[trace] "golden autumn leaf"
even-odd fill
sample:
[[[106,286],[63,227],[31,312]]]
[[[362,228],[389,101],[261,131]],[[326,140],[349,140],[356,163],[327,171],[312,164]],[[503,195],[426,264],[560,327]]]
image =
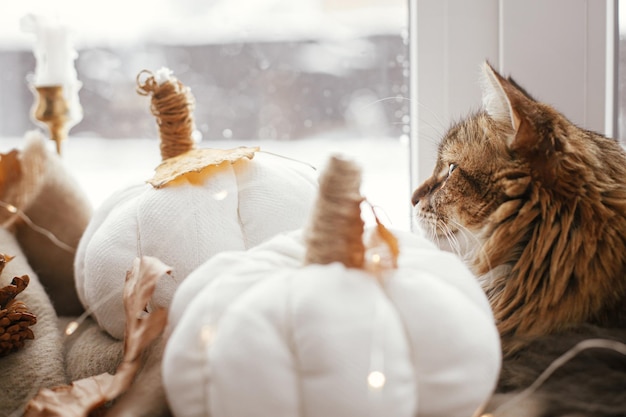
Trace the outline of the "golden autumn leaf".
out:
[[[211,166],[218,166],[224,163],[233,163],[244,158],[252,159],[255,153],[259,151],[260,147],[240,147],[228,150],[214,149],[193,149],[177,156],[166,159],[155,169],[155,175],[147,182],[156,188],[160,188],[188,174],[196,173],[200,173]]]
[[[127,273],[123,299],[126,316],[126,327],[123,358],[114,375],[106,373],[75,381],[69,385],[42,390],[28,403],[24,417],[87,417],[93,411],[119,396],[129,388],[142,364],[142,354],[163,331],[167,318],[167,310],[162,308],[146,313],[147,305],[155,289],[157,279],[170,272],[170,268],[154,257],[135,258],[132,270]]]
[[[389,249],[392,259],[393,266],[397,268],[397,259],[400,253],[399,244],[397,239],[381,222],[376,215],[377,231],[382,240],[386,243]]]
[[[0,154],[0,196],[4,196],[6,188],[12,184],[17,183],[20,179],[22,175],[22,166],[19,157],[19,153],[17,150],[13,150],[5,154]]]
[[[370,250],[373,249],[372,257],[376,259],[370,259],[373,263],[374,269],[385,268],[397,268],[397,262],[400,252],[400,246],[397,238],[381,221],[376,212],[375,207],[368,203],[372,211],[376,223],[376,227],[370,235],[369,238],[370,240],[367,246]]]

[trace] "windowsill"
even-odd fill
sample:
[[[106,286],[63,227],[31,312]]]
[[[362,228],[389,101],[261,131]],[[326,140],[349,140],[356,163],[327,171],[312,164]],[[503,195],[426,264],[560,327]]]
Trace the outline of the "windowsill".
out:
[[[337,153],[352,159],[363,167],[362,193],[370,203],[378,208],[377,212],[384,224],[396,229],[410,230],[410,194],[408,172],[409,157],[408,144],[396,138],[378,138],[350,140],[345,138],[317,137],[292,141],[203,141],[197,146],[226,149],[242,146],[259,146],[263,150],[301,161],[322,170],[329,156]],[[71,137],[63,144],[63,158],[68,169],[82,187],[95,208],[115,191],[127,186],[144,182],[152,176],[154,169],[160,162],[159,144],[156,139],[108,139],[88,137]],[[5,152],[22,146],[22,138],[0,138],[0,151]],[[54,149],[52,140],[49,148]],[[369,223],[368,215],[363,217]]]

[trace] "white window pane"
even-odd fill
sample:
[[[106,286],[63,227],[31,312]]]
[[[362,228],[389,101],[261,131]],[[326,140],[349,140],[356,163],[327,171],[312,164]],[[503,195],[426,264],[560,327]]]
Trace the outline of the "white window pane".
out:
[[[154,118],[149,112],[149,100],[135,93],[135,78],[140,70],[168,66],[183,83],[191,88],[196,100],[195,121],[203,137],[202,147],[228,147],[257,143],[263,148],[322,167],[331,152],[342,152],[363,165],[365,179],[363,190],[367,197],[386,211],[394,226],[409,227],[408,144],[409,116],[408,6],[406,0],[268,0],[226,1],[173,0],[88,2],[66,1],[49,2],[40,0],[5,6],[0,21],[0,138],[13,138],[13,142],[4,141],[2,150],[18,142],[25,131],[34,127],[29,114],[34,98],[26,83],[27,74],[35,70],[33,51],[34,35],[20,32],[18,20],[28,12],[54,12],[73,29],[79,56],[75,64],[83,86],[79,95],[84,112],[83,120],[71,130],[65,153],[88,189],[99,188],[93,197],[96,205],[106,197],[106,191],[122,186],[121,181],[144,180],[158,162],[157,132]],[[94,187],[92,182],[102,180],[106,185]],[[127,152],[135,148],[138,156]]]

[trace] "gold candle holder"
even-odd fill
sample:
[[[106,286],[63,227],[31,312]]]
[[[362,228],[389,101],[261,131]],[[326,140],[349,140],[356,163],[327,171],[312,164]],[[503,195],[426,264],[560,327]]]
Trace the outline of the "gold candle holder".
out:
[[[52,86],[36,86],[36,102],[33,109],[33,117],[47,126],[50,134],[50,138],[56,142],[56,149],[58,154],[61,154],[61,144],[67,137],[69,129],[68,123],[71,119],[69,103],[65,97],[62,84]]]

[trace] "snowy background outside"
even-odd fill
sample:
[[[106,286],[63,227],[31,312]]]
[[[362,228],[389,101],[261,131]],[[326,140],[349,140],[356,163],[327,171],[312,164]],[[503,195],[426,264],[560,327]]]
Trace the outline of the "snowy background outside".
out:
[[[0,23],[0,152],[20,145],[23,132],[37,127],[29,117],[34,98],[27,85],[28,74],[34,71],[33,34],[20,32],[19,22],[23,15],[33,12],[61,18],[72,30],[79,57],[76,62],[79,80],[84,84],[79,94],[85,118],[72,129],[64,148],[64,159],[96,206],[117,189],[149,179],[160,161],[155,120],[149,112],[149,99],[135,94],[135,78],[142,69],[154,70],[166,65],[191,90],[196,99],[195,121],[202,136],[201,147],[229,148],[244,145],[259,145],[262,149],[307,162],[321,169],[332,152],[355,159],[364,169],[363,194],[384,213],[383,220],[397,228],[408,229],[410,224],[409,157],[408,147],[410,127],[409,109],[408,2],[404,0],[168,0],[137,1],[111,0],[104,2],[27,0],[4,5]]]

